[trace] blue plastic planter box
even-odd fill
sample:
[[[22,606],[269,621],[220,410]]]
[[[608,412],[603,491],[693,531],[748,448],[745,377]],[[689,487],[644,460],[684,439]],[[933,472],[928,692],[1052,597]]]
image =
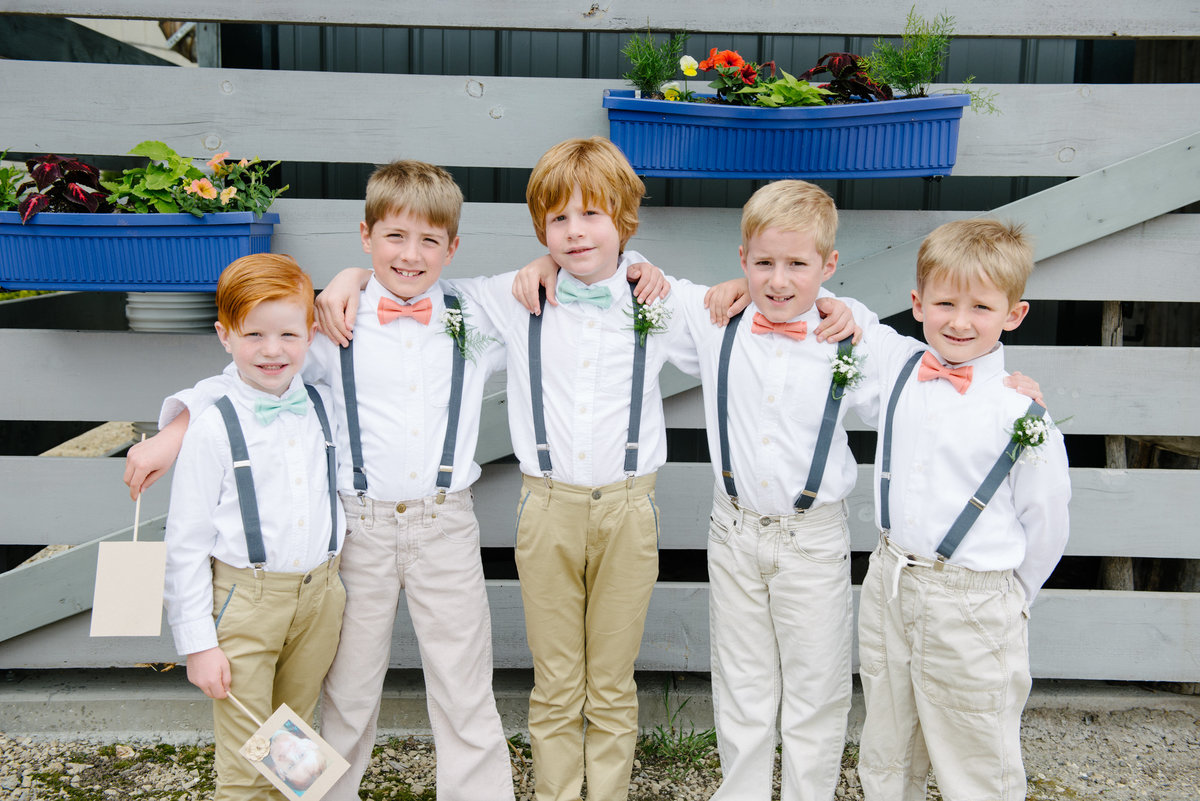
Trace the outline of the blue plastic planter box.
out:
[[[969,96],[956,94],[878,102],[774,109],[634,98],[633,90],[605,90],[603,104],[608,110],[611,140],[623,151],[639,175],[659,177],[748,178],[864,178],[949,175],[955,162],[959,124]]]
[[[269,251],[273,227],[279,220],[278,214],[268,213],[257,219],[252,212],[225,212],[196,217],[190,214],[104,214],[38,213],[23,226],[16,211],[0,212],[0,286],[10,289],[54,289],[122,291],[214,291],[221,271],[237,257]]]

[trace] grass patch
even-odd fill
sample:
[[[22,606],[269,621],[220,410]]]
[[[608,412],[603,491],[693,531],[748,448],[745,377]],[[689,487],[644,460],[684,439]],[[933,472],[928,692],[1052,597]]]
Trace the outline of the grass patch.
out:
[[[639,749],[646,764],[662,767],[672,779],[678,781],[693,770],[713,769],[719,762],[716,752],[716,734],[714,729],[708,729],[698,732],[690,724],[685,732],[679,719],[683,710],[691,699],[685,699],[672,708],[670,697],[670,680],[664,686],[663,703],[667,718],[667,725],[659,725],[642,736],[639,741]]]

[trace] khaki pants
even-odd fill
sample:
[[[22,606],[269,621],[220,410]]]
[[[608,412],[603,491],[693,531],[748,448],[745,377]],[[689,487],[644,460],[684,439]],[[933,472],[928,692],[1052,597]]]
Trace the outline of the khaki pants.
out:
[[[350,762],[350,767],[326,795],[326,801],[359,799],[359,786],[374,747],[384,678],[389,664],[396,611],[403,591],[419,648],[436,755],[436,794],[439,801],[512,801],[514,794],[507,745],[493,695],[491,623],[479,547],[479,530],[469,489],[447,494],[439,504],[435,496],[398,502],[342,494],[349,530],[343,549],[341,572],[348,596],[339,649],[324,684],[321,735]]]
[[[866,801],[923,801],[931,763],[946,801],[1018,801],[1026,796],[1026,783],[1020,746],[1020,717],[1031,687],[1027,633],[1028,612],[1023,590],[1011,571],[978,572],[946,564],[940,570],[929,560],[908,555],[884,538],[872,555],[861,593],[859,627],[861,671],[867,713],[860,745],[859,773]]]
[[[581,786],[586,774],[589,801],[621,801],[627,797],[638,723],[634,662],[639,650],[651,593],[658,574],[658,511],[653,498],[654,474],[597,488],[581,487],[525,476],[518,510],[516,555],[535,680],[530,700],[529,726],[536,779],[536,801],[574,801],[580,798]]]
[[[346,595],[338,576],[339,556],[306,573],[279,573],[233,568],[219,561],[213,561],[213,598],[219,645],[231,664],[231,692],[261,721],[265,721],[282,702],[311,724],[323,679],[336,651]],[[277,797],[279,792],[237,751],[259,727],[229,700],[214,701],[216,801],[244,801]]]

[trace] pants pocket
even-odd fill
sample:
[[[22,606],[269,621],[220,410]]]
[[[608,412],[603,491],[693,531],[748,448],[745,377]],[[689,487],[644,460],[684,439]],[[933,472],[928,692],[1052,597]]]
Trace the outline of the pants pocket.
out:
[[[932,702],[946,708],[966,712],[996,713],[1002,708],[1009,676],[1009,637],[1021,635],[1017,624],[1021,608],[1015,597],[1002,590],[956,590],[939,587],[931,588],[922,621],[920,674],[922,689]]]

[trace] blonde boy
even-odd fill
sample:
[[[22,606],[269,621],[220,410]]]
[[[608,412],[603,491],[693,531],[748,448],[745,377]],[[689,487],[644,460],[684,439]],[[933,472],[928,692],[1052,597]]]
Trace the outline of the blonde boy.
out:
[[[787,179],[759,188],[743,208],[739,254],[752,304],[724,330],[711,325],[696,287],[680,284],[673,291],[697,353],[705,400],[709,447],[716,480],[708,544],[713,697],[723,782],[713,799],[769,799],[778,730],[782,733],[782,801],[827,801],[836,788],[851,694],[852,601],[845,499],[854,486],[857,471],[841,422],[847,410],[871,401],[855,390],[832,386],[832,363],[840,346],[814,335],[821,318],[816,306],[821,286],[837,269],[837,209],[820,186]],[[870,314],[851,300],[863,326]]]
[[[223,271],[217,286],[218,337],[234,361],[221,375],[208,381],[220,403],[199,414],[184,438],[172,484],[166,538],[167,548],[166,607],[178,651],[187,655],[188,678],[214,700],[216,799],[256,799],[272,792],[270,784],[237,752],[258,726],[227,698],[230,692],[259,719],[266,719],[281,702],[311,722],[323,678],[337,647],[346,594],[337,574],[345,518],[339,505],[333,502],[337,479],[327,412],[333,408],[327,392],[304,387],[299,377],[313,334],[313,293],[310,279],[288,255],[260,254],[239,258]]]
[[[1063,553],[1067,539],[1070,486],[1063,438],[1038,407],[1007,387],[1001,332],[1017,329],[1030,308],[1020,297],[1033,266],[1032,249],[1018,227],[989,220],[966,220],[939,226],[921,245],[912,307],[929,347],[884,329],[867,331],[874,388],[880,397],[875,475],[876,519],[882,533],[862,588],[859,625],[861,671],[867,714],[860,746],[859,773],[867,801],[916,801],[925,797],[926,778],[931,764],[947,801],[1024,799],[1026,790],[1019,739],[1020,715],[1030,688],[1027,637],[1029,605]]]
[[[439,277],[456,252],[462,194],[447,171],[421,161],[397,161],[379,168],[370,178],[360,234],[364,251],[371,256],[373,271],[357,302],[363,310],[351,348],[339,350],[330,340],[318,337],[307,372],[332,387],[337,416],[346,425],[338,445],[344,460],[352,465],[339,488],[349,527],[340,573],[349,593],[340,646],[324,683],[322,735],[352,766],[325,798],[346,801],[357,799],[360,780],[371,757],[398,600],[403,589],[420,647],[429,715],[437,754],[437,796],[448,801],[507,801],[514,797],[507,747],[493,696],[491,626],[479,549],[479,533],[470,487],[481,474],[474,457],[485,380],[503,364],[503,349],[494,341],[474,337],[470,325],[450,326],[457,295]],[[203,383],[196,392],[178,395],[194,409],[211,399]],[[173,400],[164,409],[164,423],[181,405]]]

